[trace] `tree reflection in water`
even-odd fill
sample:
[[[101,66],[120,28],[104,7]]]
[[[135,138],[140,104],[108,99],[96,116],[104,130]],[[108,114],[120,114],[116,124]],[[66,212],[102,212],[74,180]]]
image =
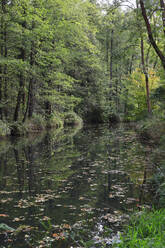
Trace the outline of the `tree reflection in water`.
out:
[[[149,152],[146,160],[146,147],[139,143],[133,130],[124,126],[113,128],[102,126],[98,127],[86,127],[75,134],[73,129],[64,130],[64,132],[58,133],[50,132],[43,134],[37,134],[27,138],[19,138],[13,141],[6,140],[6,148],[1,149],[0,158],[0,182],[1,198],[0,213],[7,215],[9,217],[0,219],[0,221],[16,229],[20,226],[27,225],[37,229],[39,231],[43,231],[42,222],[50,219],[57,229],[62,224],[70,226],[85,219],[96,221],[95,230],[100,221],[111,228],[114,232],[119,230],[125,215],[134,210],[136,206],[150,202],[150,195],[146,190],[146,186],[151,173],[151,167],[148,171],[148,166],[150,158]],[[17,248],[21,247],[17,244]]]

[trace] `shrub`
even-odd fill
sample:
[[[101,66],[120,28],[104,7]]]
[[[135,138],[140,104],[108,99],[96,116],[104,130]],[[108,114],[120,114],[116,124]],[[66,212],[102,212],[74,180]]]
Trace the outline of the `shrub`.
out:
[[[141,140],[150,140],[154,143],[160,143],[161,137],[164,135],[165,131],[165,121],[161,119],[155,118],[150,118],[146,120],[142,122],[141,122],[137,129],[138,132],[140,137],[143,139]]]
[[[46,127],[49,128],[59,128],[63,127],[63,121],[61,117],[58,113],[54,112],[55,113],[52,113],[50,117],[47,119],[46,123]]]
[[[64,125],[72,126],[77,125],[82,125],[82,121],[83,122],[81,118],[74,112],[67,112],[69,113],[65,113],[63,119],[64,117]]]
[[[46,123],[42,115],[38,114],[34,114],[32,118],[31,119],[26,121],[25,125],[28,130],[28,132],[31,131],[37,130],[41,130],[45,129]]]

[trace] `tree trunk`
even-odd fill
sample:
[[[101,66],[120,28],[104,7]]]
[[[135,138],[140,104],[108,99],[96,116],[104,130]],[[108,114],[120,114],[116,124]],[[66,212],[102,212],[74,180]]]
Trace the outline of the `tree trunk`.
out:
[[[113,72],[113,40],[114,30],[112,30],[111,33],[110,48],[110,89],[112,86]]]
[[[7,75],[7,66],[5,63],[4,68],[4,97],[6,103],[8,99],[8,90]],[[4,32],[4,56],[6,59],[8,54],[7,45],[7,25],[5,25]],[[7,120],[8,115],[8,111],[7,106],[4,108],[4,114]]]
[[[149,80],[147,70],[145,65],[144,54],[144,46],[143,39],[141,36],[141,60],[142,64],[143,72],[145,76],[146,88],[146,92],[147,106],[148,112],[150,115],[151,111],[150,97],[149,86]]]
[[[107,28],[106,35],[106,56],[107,70],[107,75],[109,71],[109,32]]]
[[[157,45],[152,33],[151,26],[148,18],[147,15],[143,0],[140,0],[140,3],[142,14],[143,17],[145,22],[148,34],[149,39],[151,44],[153,47],[155,51],[159,57],[161,61],[162,65],[165,71],[165,57],[162,52]],[[163,0],[159,0],[161,1]]]
[[[52,111],[51,107],[51,103],[48,101],[46,101],[45,104],[45,110],[46,118],[47,120],[50,116]]]
[[[32,73],[30,77],[28,93],[28,96],[26,108],[23,120],[24,123],[27,117],[28,114],[28,118],[31,118],[33,114],[34,104],[34,83],[35,81],[33,73]],[[33,72],[33,66],[35,63],[35,45],[33,40],[31,43],[31,47],[30,60],[31,69]],[[33,30],[35,26],[34,21],[32,24],[32,30]]]
[[[0,33],[0,37],[3,43],[4,37],[4,31],[3,33],[4,25],[4,18],[3,16],[4,12],[4,8],[5,2],[2,0],[1,5],[2,12],[1,17]],[[2,103],[2,92],[3,78],[2,73],[3,75],[3,68],[1,64],[0,67],[0,76],[1,74],[0,79],[0,103],[1,105]],[[2,104],[0,107],[0,118],[2,121],[3,117],[3,111]],[[2,58],[4,54],[3,53],[4,49],[3,44],[2,42],[0,49],[1,56]]]
[[[28,114],[28,118],[31,118],[33,114],[34,106],[34,87],[35,79],[33,74],[32,74],[30,79],[29,86],[29,105]],[[33,40],[31,49],[30,62],[31,68],[33,71],[33,67],[35,63],[35,45]],[[34,23],[32,27],[33,29],[34,27]]]
[[[32,94],[32,89],[33,81],[32,80],[34,79],[30,79],[29,84],[28,95],[26,109],[24,115],[23,122],[25,122],[27,117],[27,113],[28,115],[28,117],[31,118],[32,116],[33,111],[32,106],[30,104],[31,100],[29,100],[33,97],[31,96]],[[29,113],[30,111],[30,115]],[[30,107],[31,106],[31,109]]]
[[[162,19],[163,25],[164,35],[165,33],[165,5],[164,0],[160,0],[160,4],[162,13]]]
[[[132,72],[133,63],[134,57],[134,53],[131,57],[130,62],[130,64],[128,68],[129,70],[129,74],[133,73]]]
[[[18,119],[19,114],[21,105],[21,101],[24,97],[24,86],[25,82],[24,77],[24,72],[22,71],[20,72],[19,83],[19,89],[17,97],[16,105],[14,114],[13,121],[17,121]],[[19,59],[23,59],[21,60],[25,61],[25,54],[26,56],[25,47],[24,49],[25,45],[23,41],[22,48],[20,50],[20,54]],[[25,20],[22,24],[22,27],[23,29],[26,28],[26,24]]]
[[[13,121],[17,121],[18,119],[19,114],[20,110],[21,102],[23,96],[24,88],[24,77],[22,71],[20,74],[20,87],[18,92],[16,105],[14,115]]]

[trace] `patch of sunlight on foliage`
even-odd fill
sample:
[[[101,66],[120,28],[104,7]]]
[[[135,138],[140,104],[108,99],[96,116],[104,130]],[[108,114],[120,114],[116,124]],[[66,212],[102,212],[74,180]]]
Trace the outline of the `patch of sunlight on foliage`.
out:
[[[140,68],[136,68],[134,72],[131,74],[130,79],[132,85],[136,86],[137,88],[133,89],[136,91],[138,87],[138,89],[142,88],[145,93],[146,87],[145,76],[143,72],[142,72]],[[159,85],[160,79],[156,74],[156,73],[153,69],[149,69],[148,74],[149,80],[149,84],[150,90],[156,89]]]
[[[125,101],[127,101],[127,115],[126,119],[131,120],[138,120],[143,119],[146,115],[147,117],[147,112],[146,91],[146,87],[145,76],[143,72],[142,72],[140,68],[136,68],[132,73],[130,76],[125,79],[125,91],[128,93],[125,93]],[[156,73],[153,69],[149,69],[148,73],[150,94],[152,94],[155,90],[155,89],[159,87],[160,83],[160,77],[157,76]],[[151,107],[152,111],[156,108],[157,108],[157,105],[154,99],[150,99],[151,103]]]

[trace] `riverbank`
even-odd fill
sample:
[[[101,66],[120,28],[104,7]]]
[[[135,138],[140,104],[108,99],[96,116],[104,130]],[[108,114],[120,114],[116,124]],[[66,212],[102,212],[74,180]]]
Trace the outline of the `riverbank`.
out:
[[[82,126],[83,122],[81,118],[74,112],[69,112],[60,115],[55,113],[50,116],[51,117],[44,119],[41,115],[37,114],[36,114],[30,119],[25,122],[8,122],[0,120],[0,137],[13,136],[21,136],[26,135],[31,133],[40,132],[44,130],[51,129],[61,129],[65,127],[63,126]]]
[[[120,243],[113,245],[113,248],[140,248],[138,247],[148,248],[152,247],[156,248],[160,248],[165,247],[165,224],[164,226],[165,212],[164,208],[165,204],[165,198],[164,200],[165,191],[165,121],[161,119],[155,118],[150,119],[142,122],[137,125],[136,130],[141,141],[141,142],[153,147],[152,152],[152,162],[155,166],[155,170],[153,175],[150,181],[151,188],[153,193],[153,206],[149,209],[144,208],[144,210],[138,212],[132,216],[128,225],[124,228],[120,238]]]

